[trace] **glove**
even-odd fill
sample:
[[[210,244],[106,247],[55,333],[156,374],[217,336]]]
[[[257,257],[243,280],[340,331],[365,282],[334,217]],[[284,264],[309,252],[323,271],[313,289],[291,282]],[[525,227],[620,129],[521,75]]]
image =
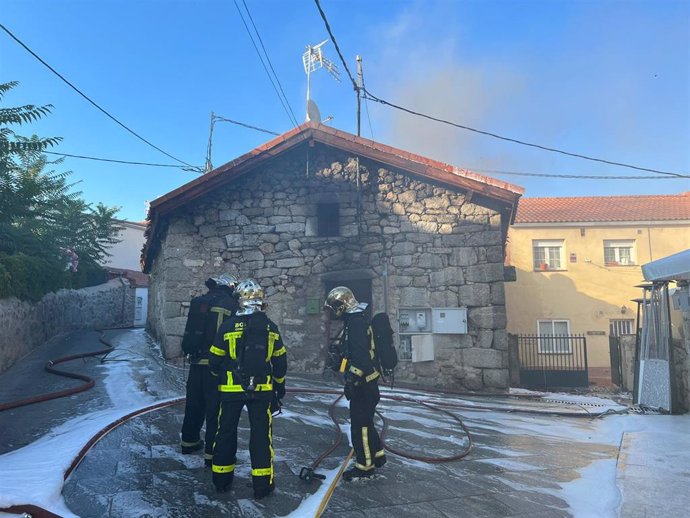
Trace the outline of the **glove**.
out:
[[[274,381],[274,391],[276,396],[280,401],[284,397],[286,392],[285,387],[285,383],[275,383]]]
[[[344,394],[347,400],[350,400],[354,392],[355,387],[359,384],[359,381],[355,375],[349,372],[345,376]]]

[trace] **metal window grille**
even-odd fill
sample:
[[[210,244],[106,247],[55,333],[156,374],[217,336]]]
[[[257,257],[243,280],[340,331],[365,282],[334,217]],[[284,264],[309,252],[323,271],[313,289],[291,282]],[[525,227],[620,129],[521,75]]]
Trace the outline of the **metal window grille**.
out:
[[[633,330],[634,324],[634,319],[615,319],[610,321],[610,336],[617,336],[630,335],[635,334]]]

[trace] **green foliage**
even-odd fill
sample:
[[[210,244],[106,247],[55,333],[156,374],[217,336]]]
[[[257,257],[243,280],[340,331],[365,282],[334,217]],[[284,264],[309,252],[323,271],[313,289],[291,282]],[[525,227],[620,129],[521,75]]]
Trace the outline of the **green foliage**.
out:
[[[18,135],[7,126],[30,123],[50,113],[51,107],[27,105],[16,108],[0,108],[0,297],[15,296],[24,299],[36,300],[44,293],[62,288],[77,288],[104,282],[106,275],[100,264],[108,256],[107,249],[118,241],[117,236],[121,229],[113,219],[119,209],[98,204],[95,208],[82,199],[82,192],[72,190],[76,184],[68,182],[70,172],[58,172],[52,167],[61,163],[62,159],[51,161],[41,151],[61,141],[58,137],[40,138],[35,135],[29,138]],[[79,255],[78,271],[66,271],[67,259],[65,255],[68,248]],[[0,84],[0,101],[17,82]]]

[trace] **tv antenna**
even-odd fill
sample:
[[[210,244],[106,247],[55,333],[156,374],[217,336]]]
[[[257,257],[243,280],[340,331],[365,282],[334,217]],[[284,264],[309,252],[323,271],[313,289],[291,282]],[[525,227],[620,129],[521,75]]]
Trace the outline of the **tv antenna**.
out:
[[[302,56],[302,60],[305,72],[307,76],[306,107],[306,121],[315,121],[321,123],[321,117],[320,112],[315,102],[310,99],[310,81],[312,73],[321,68],[325,68],[336,81],[340,82],[340,74],[336,65],[323,55],[322,47],[329,41],[325,40],[314,46],[308,45],[306,51]]]

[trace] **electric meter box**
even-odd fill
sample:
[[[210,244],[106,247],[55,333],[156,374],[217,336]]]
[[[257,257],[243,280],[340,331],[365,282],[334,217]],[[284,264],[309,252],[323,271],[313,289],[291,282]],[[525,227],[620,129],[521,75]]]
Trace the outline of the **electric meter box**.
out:
[[[398,314],[399,334],[412,333],[416,334],[421,333],[428,333],[432,332],[432,327],[431,308],[400,308]]]
[[[467,308],[433,308],[431,311],[433,332],[437,334],[467,334]]]

